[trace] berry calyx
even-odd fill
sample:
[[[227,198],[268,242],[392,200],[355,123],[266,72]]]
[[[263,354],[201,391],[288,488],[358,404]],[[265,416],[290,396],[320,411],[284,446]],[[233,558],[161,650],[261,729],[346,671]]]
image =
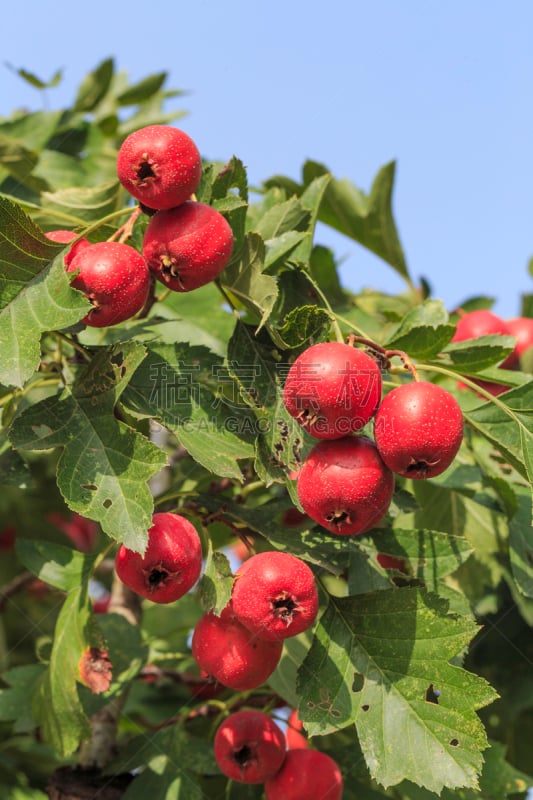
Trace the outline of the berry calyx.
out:
[[[381,398],[382,380],[379,365],[368,354],[349,345],[339,342],[325,342],[311,346],[298,356],[290,368],[284,385],[283,398],[286,409],[307,432],[319,439],[336,439],[358,431],[370,420],[377,410]]]
[[[210,206],[199,202],[187,201],[178,207],[167,211],[160,211],[152,217],[146,229],[143,240],[143,253],[149,268],[157,279],[172,291],[187,292],[203,286],[216,278],[228,264],[231,257],[233,246],[233,234],[230,225],[218,211]]]
[[[460,406],[452,395],[442,387],[431,382],[419,381],[395,387],[384,397],[374,421],[374,434],[376,445],[385,464],[395,473],[407,478],[422,479],[434,477],[445,471],[453,461],[460,447],[463,436],[463,419]]]
[[[130,550],[123,545],[118,550],[115,561],[116,572],[121,581],[139,595],[156,603],[170,603],[180,598],[192,588],[200,576],[202,561],[202,551],[200,539],[193,525],[182,516],[168,512],[161,512],[153,515],[151,527],[148,532],[148,544],[144,555]]]
[[[388,510],[394,492],[394,478],[391,470],[383,461],[374,442],[365,436],[350,436],[340,439],[320,442],[312,449],[302,465],[297,482],[297,493],[304,511],[316,522],[332,533],[339,535],[353,535],[363,533],[377,524]]]
[[[58,229],[46,232],[45,237],[54,242],[66,244],[76,239],[76,234],[69,230]],[[64,258],[64,264],[68,267],[75,256],[83,249],[91,245],[91,244],[86,238],[82,237],[70,248]]]
[[[313,572],[305,562],[290,553],[266,551],[256,554],[245,561],[237,570],[231,601],[234,614],[245,627],[263,639],[271,641],[280,640],[294,636],[310,627],[316,618],[318,607],[318,592]]]
[[[262,712],[253,710],[242,710],[232,714],[218,727],[214,741],[214,755],[220,769],[228,778],[242,783],[255,784],[263,783],[278,772],[285,758],[286,752],[285,738],[281,730],[271,718]]]
[[[183,203],[197,190],[202,171],[201,156],[195,143],[187,134],[179,129],[163,125],[150,125],[131,133],[123,142],[118,153],[116,166],[118,179],[130,194],[150,209],[170,209]]]
[[[288,751],[282,766],[275,776],[265,781],[265,800],[322,800],[342,800],[343,790],[343,781],[341,772],[336,762],[325,753],[311,749],[294,749]]]
[[[276,668],[282,653],[282,641],[267,641],[252,634],[236,617],[230,607],[226,607],[219,617],[212,612],[206,612],[197,623],[193,633],[191,646],[193,656],[203,674],[229,688],[241,691],[255,688],[264,683]]]
[[[81,322],[91,327],[104,327],[117,324],[130,318],[142,309],[147,299],[150,286],[150,274],[143,256],[131,246],[118,242],[99,242],[88,246],[79,251],[68,265],[67,272],[74,272],[78,273],[71,283],[73,287],[83,292],[93,307]]]

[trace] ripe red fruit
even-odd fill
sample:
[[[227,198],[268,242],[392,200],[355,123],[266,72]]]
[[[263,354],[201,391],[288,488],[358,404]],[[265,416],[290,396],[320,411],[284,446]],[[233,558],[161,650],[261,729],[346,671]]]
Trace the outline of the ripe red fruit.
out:
[[[269,551],[256,554],[245,561],[237,570],[231,601],[233,612],[240,622],[253,633],[265,640],[273,641],[280,640],[294,636],[310,627],[316,618],[318,607],[318,592],[313,572],[305,562],[290,553]]]
[[[265,794],[266,800],[319,800],[342,800],[343,790],[343,782],[342,775],[338,766],[332,758],[323,752],[311,749],[295,749],[287,752],[283,765],[276,775],[265,782]]]
[[[10,525],[0,530],[0,551],[8,551],[14,548],[16,538],[16,528],[14,525]]]
[[[452,341],[456,342],[479,338],[481,336],[494,334],[503,335],[512,335],[510,328],[504,320],[489,310],[479,309],[464,314],[459,320]],[[503,384],[471,378],[474,383],[495,396],[507,391],[509,387]],[[503,360],[499,366],[504,369],[512,368],[513,358],[513,352]],[[459,385],[464,388],[464,384]]]
[[[162,512],[153,514],[152,525],[148,532],[148,544],[144,556],[121,545],[116,555],[115,564],[116,573],[123,583],[139,595],[157,603],[170,603],[180,598],[190,590],[199,578],[202,564],[202,551],[200,539],[193,525],[182,516],[168,512]]]
[[[230,606],[225,608],[220,617],[209,611],[203,615],[195,627],[192,638],[192,654],[203,673],[227,687],[239,691],[244,691],[258,687],[269,677],[276,668],[282,653],[282,641],[265,641],[251,633],[235,616]]]
[[[417,381],[393,388],[383,399],[374,422],[375,443],[383,460],[388,467],[401,476],[416,479],[430,478],[440,474],[448,468],[456,456],[463,438],[463,418],[459,404],[447,390],[431,382]]]
[[[81,322],[92,327],[103,327],[116,324],[128,319],[141,310],[147,300],[150,284],[150,274],[143,256],[131,246],[117,242],[101,242],[87,246],[77,253],[67,268],[67,272],[78,272],[71,285],[83,292],[94,306]]]
[[[363,436],[349,436],[341,439],[319,442],[311,451],[304,462],[299,475],[297,486],[298,497],[304,510],[311,518],[331,532],[338,535],[350,535],[363,533],[377,524],[387,511],[393,496],[394,480],[392,471],[385,465],[373,441]]]
[[[380,369],[376,362],[365,352],[340,342],[325,342],[308,347],[292,364],[284,384],[283,399],[287,411],[314,437],[322,439],[336,439],[360,430],[374,415],[381,399],[382,381]]]
[[[94,521],[90,520],[75,512],[68,516],[58,512],[51,512],[47,514],[47,519],[68,537],[78,550],[88,553],[91,551],[98,537],[98,525]]]
[[[143,242],[143,254],[150,269],[156,278],[171,290],[179,292],[188,292],[208,283],[218,276],[228,264],[231,257],[233,246],[233,234],[230,225],[218,211],[210,206],[199,202],[189,201],[176,208],[159,212],[152,217],[145,231]]]
[[[298,715],[297,709],[293,709],[287,720],[286,738],[287,748],[291,750],[298,749],[309,749],[309,743],[306,736],[302,733],[303,729],[303,724]]]
[[[505,321],[508,327],[512,336],[516,337],[516,344],[514,350],[506,360],[506,367],[512,369],[516,369],[520,367],[520,358],[529,348],[533,347],[533,318],[523,317],[519,317]]]
[[[253,710],[242,710],[232,714],[218,727],[214,740],[214,755],[220,770],[229,778],[236,781],[249,784],[263,783],[277,773],[285,759],[286,751],[285,739],[281,730],[271,718],[262,712]]]
[[[163,125],[150,125],[131,133],[122,143],[117,156],[117,174],[120,182],[132,196],[151,209],[170,209],[183,203],[196,191],[201,177],[202,167],[200,154],[194,141],[184,132],[179,129]]]
[[[379,565],[384,569],[390,570],[394,570],[405,573],[405,559],[397,557],[388,554],[382,553],[377,553],[376,559]]]
[[[72,241],[76,238],[76,234],[68,230],[59,229],[47,232],[44,234],[46,238],[58,243],[68,243]],[[82,237],[70,248],[64,258],[64,262],[67,268],[75,256],[82,250],[90,245],[90,243],[86,238]]]

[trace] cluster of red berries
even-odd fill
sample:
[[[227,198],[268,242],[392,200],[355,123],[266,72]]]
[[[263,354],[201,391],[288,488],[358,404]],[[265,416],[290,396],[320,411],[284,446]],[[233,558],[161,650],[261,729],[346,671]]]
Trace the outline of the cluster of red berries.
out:
[[[285,381],[283,398],[286,409],[309,434],[322,440],[313,447],[299,470],[297,481],[298,498],[307,515],[332,533],[339,535],[360,534],[374,527],[388,511],[394,492],[394,473],[407,478],[421,479],[436,476],[449,467],[458,451],[463,437],[463,422],[461,410],[456,400],[447,390],[431,382],[417,381],[396,386],[382,400],[382,379],[380,365],[371,355],[349,344],[327,342],[310,346],[293,362]],[[374,438],[358,433],[374,418]]]
[[[214,280],[230,262],[234,242],[232,230],[226,219],[213,207],[190,199],[198,187],[202,172],[201,156],[193,140],[181,130],[162,125],[151,125],[135,131],[124,140],[117,157],[117,174],[120,182],[139,202],[142,210],[151,216],[143,238],[142,253],[121,241],[108,241],[91,244],[85,237],[75,242],[65,259],[67,271],[75,274],[72,285],[84,293],[93,306],[83,320],[84,324],[94,327],[104,327],[125,321],[141,311],[148,299],[152,276],[172,291],[188,292]],[[77,238],[71,231],[57,230],[45,234],[52,241],[67,243]]]
[[[256,710],[242,710],[231,714],[218,728],[214,740],[214,752],[217,763],[224,775],[237,782],[252,784],[264,783],[266,800],[341,800],[343,792],[343,780],[338,765],[329,755],[320,751],[305,748],[287,749],[289,738],[285,738],[280,728],[268,715]]]

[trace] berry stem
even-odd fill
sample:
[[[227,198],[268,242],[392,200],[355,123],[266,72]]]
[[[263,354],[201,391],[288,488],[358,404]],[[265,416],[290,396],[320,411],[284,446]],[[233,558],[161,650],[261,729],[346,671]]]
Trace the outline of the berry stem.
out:
[[[142,213],[141,207],[137,206],[130,216],[128,220],[121,226],[109,237],[107,241],[114,241],[118,239],[119,243],[124,243],[133,236],[133,228],[137,220]]]
[[[465,376],[461,374],[460,379],[468,387],[499,408],[516,423],[523,428],[523,424],[517,416],[513,413],[512,409],[496,396],[493,395],[481,386],[480,386]],[[417,364],[418,370],[433,372],[457,379],[460,376],[454,371],[446,368],[431,364]]]
[[[386,350],[386,356],[388,360],[394,357],[399,357],[403,365],[406,370],[410,371],[415,381],[421,381],[415,366],[409,357],[404,351],[400,350]]]

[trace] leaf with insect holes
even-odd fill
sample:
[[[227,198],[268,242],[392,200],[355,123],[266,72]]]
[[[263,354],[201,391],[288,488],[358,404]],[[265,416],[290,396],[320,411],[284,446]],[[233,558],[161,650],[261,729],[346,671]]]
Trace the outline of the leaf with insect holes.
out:
[[[476,787],[483,762],[482,752],[488,745],[483,726],[475,711],[497,699],[496,693],[484,680],[449,662],[466,647],[479,628],[472,621],[448,614],[446,602],[422,590],[407,588],[342,598],[331,597],[318,623],[312,645],[299,670],[299,713],[309,735],[325,735],[354,724],[371,776],[386,788],[407,779],[438,794],[445,787]]]
[[[130,342],[102,349],[70,389],[35,404],[23,412],[14,422],[9,436],[15,447],[25,450],[38,450],[60,447],[64,448],[57,465],[57,483],[69,507],[84,516],[99,522],[106,533],[134,551],[144,551],[153,511],[153,501],[147,481],[167,463],[163,452],[134,429],[114,417],[113,410],[129,378],[145,356],[145,348],[138,343]]]

